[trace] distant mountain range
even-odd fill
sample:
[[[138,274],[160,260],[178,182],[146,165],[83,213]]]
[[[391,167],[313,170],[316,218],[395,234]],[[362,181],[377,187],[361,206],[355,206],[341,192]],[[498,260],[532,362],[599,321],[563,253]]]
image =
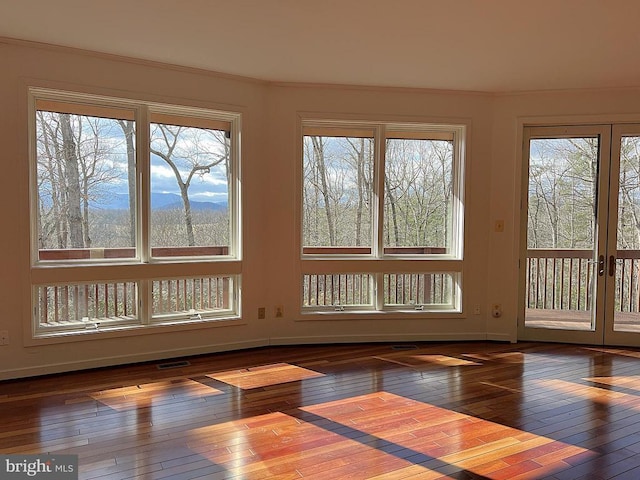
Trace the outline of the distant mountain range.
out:
[[[169,193],[151,193],[151,206],[153,210],[166,210],[183,209],[183,203],[180,195]],[[107,197],[103,198],[98,202],[90,202],[90,207],[98,209],[119,210],[129,210],[129,198],[127,194],[115,193]],[[217,211],[227,209],[227,202],[207,202],[191,200],[191,209],[194,211],[204,211],[208,210]]]

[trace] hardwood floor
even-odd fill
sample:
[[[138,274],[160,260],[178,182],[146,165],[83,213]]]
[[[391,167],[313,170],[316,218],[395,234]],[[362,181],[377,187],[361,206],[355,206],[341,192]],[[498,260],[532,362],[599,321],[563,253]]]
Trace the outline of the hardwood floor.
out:
[[[475,342],[471,343],[429,343],[414,345],[345,345],[265,348],[189,358],[190,366],[162,370],[150,363],[0,383],[0,454],[49,453],[78,455],[81,479],[404,479],[640,479],[640,350],[536,343],[507,344]]]

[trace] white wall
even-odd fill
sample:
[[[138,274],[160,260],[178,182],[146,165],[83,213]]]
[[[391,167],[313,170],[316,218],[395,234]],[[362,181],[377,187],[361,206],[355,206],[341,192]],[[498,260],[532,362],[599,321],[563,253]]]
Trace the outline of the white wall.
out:
[[[262,345],[323,342],[470,339],[516,340],[520,124],[523,117],[605,116],[640,113],[640,95],[633,91],[539,93],[503,96],[452,92],[265,84],[256,81],[69,50],[0,40],[0,163],[5,174],[0,177],[0,220],[6,231],[0,237],[0,293],[0,329],[10,332],[10,345],[0,347],[0,379],[111,364]],[[191,329],[117,338],[93,335],[90,340],[63,344],[24,346],[29,334],[29,255],[27,155],[26,87],[31,84],[146,100],[241,111],[243,115],[242,150],[243,174],[244,253],[242,277],[243,291],[243,321],[240,325]],[[466,166],[464,300],[467,311],[480,304],[482,315],[467,314],[459,318],[370,318],[312,321],[302,320],[299,311],[299,258],[296,240],[296,203],[299,198],[296,175],[299,116],[302,112],[367,120],[419,121],[465,123],[469,125]],[[504,317],[493,320],[488,313],[490,304],[503,303]],[[505,219],[505,233],[493,232],[493,221]],[[274,305],[284,305],[283,319],[273,318]],[[257,320],[257,307],[267,306],[267,320]]]
[[[265,84],[187,70],[133,62],[102,56],[94,56],[62,49],[41,49],[22,44],[0,44],[0,145],[0,163],[5,173],[0,177],[0,222],[5,227],[0,242],[0,289],[2,301],[0,305],[0,329],[9,331],[10,345],[0,347],[0,378],[6,378],[139,360],[165,358],[180,355],[267,344],[269,334],[266,322],[257,320],[257,306],[268,303],[267,293],[264,287],[266,260],[264,246],[255,240],[263,237],[268,211],[263,201],[266,196],[269,159],[265,147]],[[248,214],[244,222],[244,233],[247,240],[244,250],[243,283],[245,316],[242,325],[173,331],[165,330],[158,334],[109,338],[105,335],[89,335],[90,340],[63,344],[24,346],[25,337],[29,335],[29,269],[27,119],[26,114],[27,86],[32,84],[109,95],[237,111],[243,114],[243,154],[245,159],[243,185]]]
[[[283,85],[272,87],[269,92],[270,143],[272,176],[281,181],[272,181],[269,200],[280,214],[271,216],[273,223],[269,225],[268,236],[276,240],[268,268],[277,273],[278,281],[271,284],[270,298],[285,306],[285,318],[271,320],[271,334],[273,343],[403,340],[485,339],[487,335],[485,314],[488,238],[487,226],[489,203],[486,187],[490,181],[491,117],[492,97],[484,95],[385,89],[347,88]],[[299,308],[301,274],[295,223],[296,213],[291,206],[299,203],[299,184],[296,177],[296,168],[300,161],[298,152],[299,116],[317,115],[332,119],[345,119],[450,123],[467,123],[470,127],[466,163],[467,175],[474,180],[467,183],[465,216],[466,220],[465,245],[464,295],[465,307],[476,304],[483,306],[483,315],[467,315],[463,318],[425,318],[403,319],[388,315],[383,318],[368,316],[360,320],[344,320],[349,316],[341,314],[339,320],[300,321]],[[354,271],[358,271],[358,261],[353,261]],[[491,332],[506,340],[500,332]]]

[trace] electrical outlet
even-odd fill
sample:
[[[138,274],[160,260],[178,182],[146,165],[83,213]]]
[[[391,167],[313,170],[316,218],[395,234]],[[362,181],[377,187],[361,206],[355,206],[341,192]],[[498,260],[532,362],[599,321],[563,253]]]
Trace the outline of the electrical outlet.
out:
[[[501,233],[504,232],[505,225],[504,224],[504,220],[500,219],[496,220],[495,221],[494,228],[495,232]]]
[[[9,334],[8,330],[3,330],[1,331],[0,332],[0,345],[8,345],[9,343]]]
[[[475,304],[477,305],[474,305],[473,312],[474,315],[480,315],[481,313],[481,308],[479,304]]]
[[[493,304],[492,307],[492,315],[494,318],[498,318],[502,316],[502,305],[500,304]]]
[[[284,315],[284,307],[281,305],[279,305],[275,307],[275,317],[278,318],[282,318]]]
[[[259,307],[258,310],[258,319],[265,319],[266,317],[266,308],[264,307]]]

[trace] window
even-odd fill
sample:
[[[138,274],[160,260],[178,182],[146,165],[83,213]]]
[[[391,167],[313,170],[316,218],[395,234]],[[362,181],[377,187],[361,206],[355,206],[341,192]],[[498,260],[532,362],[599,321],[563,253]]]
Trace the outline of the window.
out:
[[[36,207],[37,261],[63,261],[96,258],[107,249],[111,258],[136,258],[136,192],[134,109],[110,108],[69,104],[60,102],[36,99],[35,108],[36,173],[35,178],[37,192]]]
[[[337,128],[306,128],[304,138],[303,229],[303,254],[371,254],[373,245],[373,226],[372,222],[374,165],[373,158],[373,129],[359,131],[355,129]]]
[[[452,132],[409,132],[386,130],[384,181],[383,242],[385,254],[417,255],[430,254],[455,256],[459,239],[455,231],[457,225],[456,218],[461,212],[456,210],[456,201],[460,191],[454,191],[454,165],[453,144],[454,136]]]
[[[38,337],[122,328],[237,318],[240,279],[238,142],[240,114],[76,94],[33,88],[30,92],[32,132],[31,188],[32,272],[34,335]],[[206,268],[205,276],[192,275]]]
[[[393,124],[306,120],[302,124],[302,198],[301,218],[302,307],[305,312],[375,310],[460,311],[463,223],[463,143],[466,127],[459,125]],[[321,268],[318,260],[326,263]]]
[[[217,120],[188,118],[164,114],[152,113],[150,135],[151,165],[151,244],[153,257],[229,255],[232,224],[229,207],[230,173],[231,123]]]
[[[303,307],[329,307],[336,311],[343,311],[347,308],[354,308],[361,309],[371,307],[373,302],[374,275],[365,274],[308,274],[303,276]]]

